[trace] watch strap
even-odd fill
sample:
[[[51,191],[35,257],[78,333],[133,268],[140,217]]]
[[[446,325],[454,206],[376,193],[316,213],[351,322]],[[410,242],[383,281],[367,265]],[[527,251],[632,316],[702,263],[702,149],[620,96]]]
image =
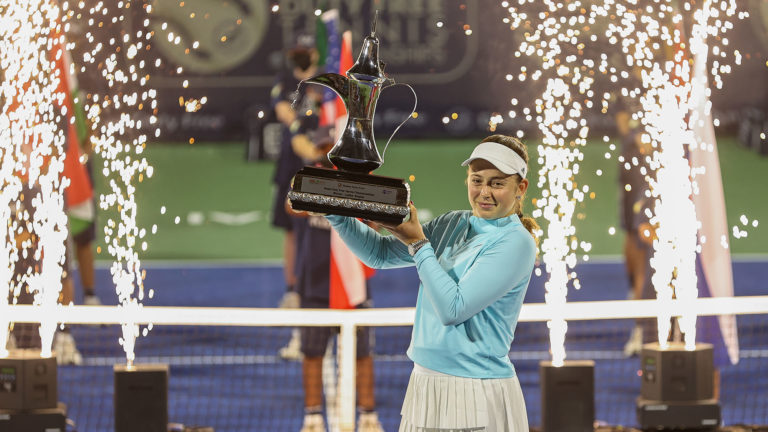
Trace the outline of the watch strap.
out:
[[[409,244],[408,245],[408,251],[411,256],[415,255],[417,251],[425,245],[429,243],[429,240],[425,238],[425,239],[418,240]]]

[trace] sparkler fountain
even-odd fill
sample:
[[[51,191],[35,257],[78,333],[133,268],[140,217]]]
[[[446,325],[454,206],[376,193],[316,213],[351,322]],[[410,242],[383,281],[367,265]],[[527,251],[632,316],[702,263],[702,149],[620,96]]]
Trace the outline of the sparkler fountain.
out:
[[[657,170],[657,177],[646,175],[655,204],[651,221],[655,226],[654,284],[661,304],[660,335],[669,331],[668,321],[674,313],[665,305],[674,295],[680,300],[696,298],[695,254],[697,250],[697,222],[691,196],[697,192],[691,180],[700,169],[690,166],[686,152],[699,144],[692,128],[695,122],[700,122],[693,109],[708,92],[705,70],[702,78],[694,79],[690,64],[680,48],[673,60],[658,59],[658,53],[666,47],[689,47],[701,68],[706,68],[707,35],[718,36],[734,26],[726,19],[736,13],[735,1],[706,2],[693,12],[694,24],[690,39],[685,39],[679,27],[683,17],[675,1],[650,2],[605,0],[596,2],[567,2],[543,1],[538,7],[530,0],[521,0],[519,6],[510,6],[511,1],[501,3],[510,12],[504,22],[525,34],[514,55],[536,58],[541,68],[530,73],[523,65],[518,79],[547,80],[543,96],[536,101],[537,123],[544,136],[544,146],[539,148],[542,165],[539,186],[546,186],[537,205],[550,226],[542,246],[543,258],[548,270],[547,302],[554,307],[564,302],[565,285],[574,275],[564,270],[560,263],[571,264],[575,259],[569,213],[577,194],[567,195],[578,190],[566,181],[574,173],[568,170],[570,163],[580,157],[576,144],[584,144],[588,127],[580,112],[583,106],[590,109],[597,101],[606,111],[610,94],[604,93],[600,102],[591,90],[595,68],[614,85],[629,77],[633,69],[642,71],[644,93],[636,89],[622,89],[625,93],[642,94],[643,112],[632,113],[644,124],[646,131],[643,139],[655,149],[650,165]],[[565,358],[561,343],[566,326],[554,319],[549,327],[558,334],[551,336],[553,363],[559,364]],[[695,316],[682,311],[687,343],[690,348],[695,340]],[[623,52],[625,62],[608,62],[609,56],[599,50],[607,45]],[[579,128],[579,137],[572,142],[572,153],[556,151],[554,146],[568,145],[568,132]],[[719,75],[731,69],[715,61],[711,71],[719,88],[722,83]],[[689,12],[696,5],[690,2],[682,2],[682,8]],[[747,13],[739,13],[739,18],[747,17]],[[725,58],[725,50],[716,50]],[[527,111],[526,120],[534,120]]]
[[[0,27],[3,57],[0,61],[2,96],[2,109],[0,116],[2,158],[2,192],[0,196],[1,213],[5,216],[3,249],[0,260],[0,282],[3,288],[2,305],[7,305],[8,294],[16,300],[23,289],[34,296],[34,304],[46,309],[50,319],[40,325],[41,357],[50,357],[53,338],[57,323],[55,311],[61,287],[64,246],[67,234],[63,202],[63,194],[68,182],[62,179],[64,134],[59,125],[67,114],[65,106],[61,103],[63,96],[57,90],[61,77],[56,73],[55,60],[62,54],[57,48],[61,33],[58,22],[59,9],[54,2],[40,1],[23,2],[0,1],[1,20]],[[37,269],[27,268],[24,273],[14,275],[14,268],[19,256],[32,259],[40,265]],[[2,354],[6,354],[5,345],[7,322],[0,322]]]
[[[711,152],[714,148],[714,135],[708,137],[701,133],[704,120],[711,119],[706,63],[708,49],[706,36],[723,34],[734,25],[726,19],[736,14],[736,5],[734,1],[705,2],[697,9],[685,1],[683,8],[686,12],[679,10],[676,3],[658,5],[658,10],[647,6],[643,15],[624,13],[620,26],[608,31],[611,36],[637,33],[636,39],[625,39],[622,48],[627,57],[627,66],[641,68],[645,93],[641,98],[643,112],[635,113],[645,127],[646,135],[642,138],[655,149],[649,159],[651,168],[656,171],[655,177],[649,176],[649,196],[653,203],[651,219],[654,254],[650,262],[654,270],[652,280],[659,303],[658,334],[661,347],[666,347],[673,314],[680,315],[679,322],[687,350],[694,350],[696,342],[696,314],[693,307],[684,307],[678,311],[672,311],[668,305],[673,296],[685,304],[697,298],[696,253],[702,251],[699,236],[702,215],[697,215],[694,203],[698,190],[695,176],[704,174],[705,170],[694,162],[690,155],[699,152]],[[729,72],[730,67],[721,66],[719,59],[713,63],[712,73],[717,87],[722,85],[720,74]],[[655,58],[654,53],[659,51],[659,46],[665,46],[674,51],[673,58]],[[683,30],[684,15],[693,16],[693,22],[689,39]],[[715,47],[721,58],[725,57],[725,50]],[[746,13],[739,13],[739,18],[747,17]],[[690,49],[691,60],[686,53],[686,49]],[[694,74],[693,63],[699,69]],[[727,38],[723,38],[723,45],[727,45]]]
[[[594,79],[586,72],[585,65],[577,63],[584,48],[578,37],[585,17],[577,14],[580,2],[572,2],[562,10],[563,4],[547,1],[541,2],[538,16],[535,4],[525,5],[522,0],[519,7],[509,6],[508,2],[503,3],[511,15],[505,20],[513,30],[524,26],[524,37],[515,52],[516,57],[532,57],[540,67],[529,74],[526,67],[522,67],[518,79],[544,80],[545,84],[540,97],[536,98],[532,116],[530,109],[526,107],[526,121],[534,120],[543,136],[543,142],[538,147],[540,168],[538,186],[541,190],[533,216],[546,218],[545,236],[541,244],[542,258],[549,277],[545,284],[545,298],[553,316],[549,321],[551,362],[540,362],[540,373],[542,384],[542,429],[552,432],[562,430],[591,429],[594,418],[594,363],[590,361],[566,362],[565,341],[567,323],[563,317],[569,282],[578,290],[579,284],[574,268],[577,262],[576,251],[580,248],[572,221],[578,203],[582,202],[589,189],[588,184],[579,189],[576,180],[580,162],[583,158],[580,147],[585,145],[589,130],[583,111],[591,106],[589,97]],[[558,388],[565,382],[576,383],[566,400]],[[590,246],[582,241],[581,248],[588,250]],[[541,20],[534,24],[531,16],[537,16]]]
[[[564,343],[567,324],[559,312],[565,303],[569,282],[577,289],[581,286],[573,269],[577,260],[576,253],[580,248],[587,252],[591,246],[585,242],[578,242],[572,220],[578,203],[583,201],[589,190],[588,184],[578,188],[575,176],[579,173],[579,162],[584,158],[579,148],[585,145],[589,130],[586,119],[582,117],[584,110],[591,107],[593,76],[585,71],[594,67],[594,60],[582,58],[584,44],[580,39],[586,16],[579,14],[580,2],[572,2],[566,6],[552,1],[545,1],[537,5],[530,1],[521,1],[519,6],[510,6],[508,2],[501,2],[510,14],[504,20],[514,32],[519,30],[524,34],[515,52],[515,57],[528,57],[533,59],[540,67],[530,73],[526,66],[521,66],[518,80],[544,81],[545,85],[540,97],[535,100],[533,111],[526,107],[524,113],[527,121],[535,121],[543,136],[543,144],[538,146],[540,167],[538,184],[543,194],[536,202],[534,217],[544,217],[547,221],[541,248],[543,261],[549,277],[545,285],[547,303],[552,309],[553,319],[549,321],[552,361],[554,366],[562,366],[566,357]]]
[[[68,235],[63,193],[70,181],[63,177],[65,133],[61,125],[67,125],[68,110],[59,86],[63,79],[56,63],[62,56],[62,34],[57,3],[44,0],[21,2],[1,0],[0,5],[0,158],[0,218],[3,222],[0,259],[0,358],[4,371],[12,370],[15,390],[0,392],[0,407],[6,420],[24,429],[16,418],[23,410],[31,415],[45,408],[49,414],[49,426],[64,429],[66,409],[57,405],[56,361],[52,356],[52,346],[57,323],[58,300],[62,285],[65,244]],[[47,319],[39,323],[40,350],[30,324],[19,325],[18,332],[21,337],[12,352],[6,349],[9,333],[8,305],[10,297],[14,303],[31,302],[44,312]]]
[[[119,341],[126,355],[126,365],[114,365],[114,395],[115,430],[119,432],[136,430],[153,431],[166,430],[168,421],[167,402],[168,364],[134,364],[136,339],[151,330],[152,323],[142,330],[134,319],[146,298],[153,298],[152,289],[145,291],[144,276],[138,251],[147,249],[147,231],[136,223],[139,209],[136,200],[137,184],[152,176],[153,168],[143,155],[148,139],[145,130],[153,130],[158,137],[156,90],[149,88],[150,68],[159,66],[161,61],[147,58],[154,32],[149,29],[152,3],[100,2],[91,7],[81,2],[65,13],[68,20],[89,24],[76,48],[83,55],[73,63],[80,65],[82,72],[90,71],[97,88],[86,95],[83,106],[92,125],[94,147],[102,159],[101,172],[109,191],[99,196],[99,207],[107,216],[104,228],[104,237],[107,251],[113,260],[110,270],[124,320],[121,324],[122,336]]]
[[[659,300],[659,339],[665,345],[672,315],[682,315],[680,321],[689,351],[695,348],[696,314],[691,307],[674,312],[669,305],[673,296],[684,302],[697,298],[695,265],[698,223],[692,197],[697,191],[692,178],[702,170],[691,166],[686,153],[699,145],[691,125],[701,121],[692,108],[705,105],[700,98],[708,96],[705,79],[692,79],[690,65],[679,49],[674,60],[659,59],[657,54],[666,47],[689,47],[702,69],[706,59],[706,35],[715,36],[733,27],[726,18],[735,14],[735,1],[706,1],[693,14],[695,22],[690,40],[684,40],[679,26],[683,19],[678,2],[686,12],[697,7],[694,2],[628,0],[576,1],[564,2],[519,0],[515,6],[507,0],[500,4],[510,12],[503,22],[523,37],[514,56],[534,58],[539,67],[531,73],[523,65],[517,79],[543,79],[547,84],[535,107],[537,124],[544,137],[540,152],[542,197],[536,204],[542,211],[533,214],[545,217],[548,225],[542,246],[543,258],[548,274],[546,299],[553,311],[553,318],[549,323],[553,365],[562,365],[565,357],[563,346],[567,326],[557,310],[565,303],[566,285],[575,275],[566,269],[575,265],[575,232],[570,223],[573,205],[580,197],[574,184],[568,183],[578,171],[577,163],[570,172],[570,164],[580,157],[577,145],[584,144],[588,127],[580,112],[582,107],[590,108],[597,103],[607,112],[611,93],[605,92],[599,102],[591,88],[594,80],[602,76],[610,80],[609,86],[615,86],[638,70],[642,72],[643,90],[622,88],[624,95],[642,95],[643,112],[632,113],[645,127],[644,142],[655,148],[649,164],[657,173],[643,173],[650,186],[649,198],[654,200],[650,221],[655,228],[648,236],[654,236],[653,281]],[[721,85],[719,74],[728,71],[716,61],[712,70],[716,84]],[[607,47],[622,52],[624,62],[601,50]],[[568,132],[579,128],[578,139],[568,142]],[[526,107],[526,120],[534,120]],[[574,153],[565,151],[569,144]]]
[[[144,293],[143,276],[136,248],[146,249],[146,230],[137,226],[136,183],[152,176],[152,168],[143,156],[148,137],[141,131],[154,128],[155,136],[159,134],[157,127],[155,91],[147,88],[149,77],[145,58],[152,32],[147,30],[149,19],[141,20],[138,30],[130,27],[130,2],[98,2],[92,5],[44,0],[20,2],[0,0],[0,58],[2,110],[0,114],[0,152],[2,156],[0,186],[0,215],[10,223],[3,225],[4,249],[0,255],[1,310],[7,307],[7,287],[15,302],[24,289],[34,295],[34,303],[45,310],[40,321],[41,357],[49,357],[60,307],[57,303],[62,284],[65,243],[68,234],[63,194],[70,181],[62,176],[65,154],[63,150],[67,132],[74,117],[70,79],[78,67],[80,72],[96,72],[89,84],[102,87],[89,93],[82,101],[91,125],[92,142],[103,161],[101,171],[110,192],[99,197],[99,208],[117,215],[106,219],[105,236],[108,252],[114,259],[111,270],[124,318],[122,343],[130,370],[135,357],[134,350],[140,327],[130,319],[146,296],[152,297],[152,291]],[[6,355],[8,321],[0,319],[0,355]],[[74,43],[66,44],[63,35],[73,27],[88,28]],[[65,59],[75,47],[83,56],[69,64]],[[150,13],[151,5],[135,5]]]
[[[734,16],[736,3],[704,1],[700,8],[693,10],[690,38],[685,38],[684,13],[670,7],[672,22],[678,24],[667,41],[676,48],[673,59],[655,63],[643,72],[643,83],[647,91],[642,99],[645,115],[643,119],[650,143],[656,148],[651,163],[657,169],[656,178],[650,181],[650,195],[653,200],[653,215],[650,221],[655,228],[651,264],[655,271],[651,279],[661,305],[658,323],[658,344],[645,344],[641,353],[643,361],[641,396],[637,401],[638,420],[643,429],[662,428],[689,428],[704,424],[716,426],[720,423],[720,411],[713,367],[713,345],[696,343],[696,313],[692,304],[698,296],[697,278],[706,276],[696,272],[697,253],[701,253],[703,240],[698,237],[704,215],[697,215],[695,203],[698,187],[695,177],[706,173],[706,166],[697,166],[693,155],[714,151],[714,144],[706,67],[708,35],[717,35],[729,28],[729,22],[716,19],[713,26],[709,21],[722,13],[727,17]],[[682,305],[677,322],[684,338],[684,345],[667,343],[672,324],[669,303],[674,296]],[[675,370],[675,363],[670,363],[670,357],[685,363],[684,374],[677,370],[675,380],[686,382],[682,384],[669,382],[670,369]],[[660,401],[669,405],[662,415],[653,410]],[[716,61],[713,69],[716,83],[720,82]],[[691,60],[686,53],[685,48],[690,48]],[[686,10],[692,9],[690,3],[685,3]],[[709,131],[703,124],[709,120]],[[716,212],[717,208],[709,208],[708,212]],[[720,170],[708,174],[710,178]],[[681,388],[690,389],[682,393]]]
[[[505,20],[513,30],[522,30],[524,35],[515,52],[516,57],[526,56],[534,59],[541,67],[529,73],[526,66],[521,67],[518,80],[544,80],[546,84],[540,97],[535,100],[534,115],[526,108],[526,120],[535,121],[543,136],[543,143],[538,148],[540,167],[538,184],[543,194],[536,202],[534,217],[544,216],[547,222],[541,248],[543,260],[549,277],[545,285],[547,303],[552,309],[553,319],[549,321],[552,362],[554,366],[562,366],[566,357],[564,343],[567,324],[561,317],[561,310],[566,301],[568,283],[579,289],[579,283],[573,268],[576,263],[576,252],[580,246],[575,236],[576,232],[572,222],[577,203],[582,201],[589,190],[588,186],[577,187],[576,178],[583,155],[578,147],[585,146],[589,128],[582,115],[585,108],[592,107],[589,98],[594,78],[583,72],[589,61],[579,64],[577,54],[582,52],[583,44],[579,39],[580,27],[584,25],[584,17],[574,14],[581,2],[572,2],[566,9],[557,11],[565,6],[544,0],[540,6],[531,5],[509,6],[509,2],[503,2],[510,15]],[[590,246],[582,241],[581,248],[588,251]],[[561,20],[555,12],[561,12]],[[540,20],[534,23],[537,16]]]
[[[148,136],[142,130],[154,128],[154,135],[158,137],[156,91],[148,87],[149,75],[146,70],[159,64],[159,59],[150,64],[142,53],[149,50],[152,32],[148,30],[149,19],[139,20],[136,30],[129,28],[130,7],[143,7],[146,14],[151,12],[151,5],[99,2],[94,6],[87,6],[82,1],[64,12],[65,22],[74,24],[89,23],[88,29],[71,48],[82,54],[72,62],[83,72],[90,71],[90,77],[99,82],[90,86],[102,89],[87,94],[83,103],[88,118],[92,125],[92,141],[103,162],[100,171],[110,191],[99,197],[98,207],[108,215],[104,228],[104,237],[108,253],[114,259],[110,269],[118,297],[119,307],[127,311],[123,316],[129,317],[140,308],[145,297],[153,297],[153,291],[145,293],[138,249],[147,250],[146,230],[137,225],[138,210],[135,196],[137,184],[153,174],[153,169],[143,155]],[[129,319],[121,325],[123,334],[119,341],[125,352],[128,366],[132,365],[135,358],[135,340],[140,334],[140,327]]]

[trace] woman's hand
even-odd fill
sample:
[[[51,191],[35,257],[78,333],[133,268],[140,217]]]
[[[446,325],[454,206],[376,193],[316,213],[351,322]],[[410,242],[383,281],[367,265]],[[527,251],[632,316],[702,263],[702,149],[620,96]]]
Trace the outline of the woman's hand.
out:
[[[421,225],[418,220],[417,210],[413,203],[410,203],[410,216],[408,220],[399,225],[381,224],[381,225],[393,234],[397,238],[406,245],[410,244],[416,241],[421,240],[426,238]]]
[[[284,205],[286,213],[292,216],[297,217],[320,216],[325,216],[325,213],[318,213],[300,210],[297,210],[293,208],[291,200],[287,196]],[[291,179],[290,184],[292,190],[295,178],[295,177]]]

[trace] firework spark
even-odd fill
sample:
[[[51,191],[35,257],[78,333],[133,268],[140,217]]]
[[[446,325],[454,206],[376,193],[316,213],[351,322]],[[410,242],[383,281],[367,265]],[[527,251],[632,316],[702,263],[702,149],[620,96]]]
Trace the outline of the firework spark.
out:
[[[721,36],[734,25],[727,19],[736,15],[735,1],[705,1],[701,7],[692,2],[630,0],[622,2],[612,0],[571,2],[519,0],[516,6],[505,0],[500,5],[510,13],[502,19],[521,38],[514,56],[534,59],[535,66],[521,65],[519,72],[507,74],[507,79],[540,81],[546,84],[533,108],[525,107],[523,113],[527,121],[535,121],[544,138],[539,150],[541,165],[539,185],[543,192],[533,216],[545,216],[549,225],[542,246],[543,258],[549,275],[546,297],[555,317],[565,301],[568,281],[579,282],[567,268],[575,265],[576,231],[570,223],[574,204],[584,198],[574,181],[582,155],[577,147],[585,144],[589,128],[582,112],[595,106],[606,114],[612,92],[594,92],[596,86],[621,88],[620,94],[642,100],[642,110],[631,115],[645,127],[644,143],[654,149],[647,162],[655,172],[641,172],[649,183],[648,198],[653,200],[651,222],[654,226],[653,282],[660,302],[668,303],[674,296],[681,300],[696,299],[695,255],[697,248],[697,220],[691,196],[696,193],[694,176],[702,170],[690,165],[685,153],[703,143],[692,131],[694,122],[702,120],[691,114],[703,97],[709,97],[705,70],[702,79],[693,79],[690,62],[683,56],[688,48],[702,65],[706,65],[707,37],[717,36],[719,44],[711,47],[718,56],[709,72],[717,89],[722,87],[721,74],[730,72],[730,66],[723,64],[728,40]],[[567,327],[561,319],[550,322],[553,364],[561,364],[566,355],[562,346]],[[680,320],[689,348],[695,341],[695,314],[687,313]],[[665,343],[672,311],[662,305],[660,318],[660,337]],[[686,17],[693,17],[691,37],[687,40],[681,29]],[[641,87],[633,87],[630,80],[638,74],[642,76]],[[637,168],[637,161],[625,161],[626,169]],[[510,117],[518,116],[513,106]],[[737,50],[735,58],[738,64],[740,55]],[[738,19],[748,15],[740,11]],[[671,59],[664,52],[674,52]]]
[[[98,1],[92,7],[80,2],[65,11],[66,22],[82,28],[88,22],[87,30],[70,48],[81,55],[72,62],[83,72],[90,72],[92,90],[85,96],[84,107],[92,127],[91,141],[102,160],[101,172],[109,191],[101,194],[98,201],[99,208],[110,216],[104,222],[104,237],[108,252],[113,259],[110,269],[117,294],[120,308],[133,311],[139,308],[147,296],[152,297],[153,291],[145,292],[141,262],[137,249],[146,249],[146,230],[137,225],[138,208],[135,196],[137,184],[152,176],[154,170],[143,155],[148,139],[145,130],[154,130],[154,135],[158,137],[156,90],[149,88],[149,68],[160,64],[160,60],[150,61],[146,57],[153,34],[148,28],[149,19],[140,19],[141,14],[148,15],[152,6],[120,1],[115,3]],[[135,342],[140,333],[139,325],[129,321],[122,324],[123,335],[119,342],[123,346],[129,366],[135,358]],[[126,17],[140,18],[133,21],[134,29]],[[133,12],[135,7],[142,7],[142,11]]]
[[[55,312],[63,274],[64,246],[67,233],[63,194],[69,181],[60,179],[63,167],[65,135],[59,125],[66,122],[67,111],[63,94],[58,90],[61,79],[55,63],[62,54],[60,49],[62,34],[59,22],[59,9],[55,2],[41,0],[24,2],[1,1],[0,6],[1,60],[2,110],[0,114],[3,189],[0,203],[1,211],[10,223],[6,225],[4,248],[0,262],[0,283],[9,289],[15,303],[24,290],[35,297],[33,302],[48,311],[50,319],[40,324],[41,356],[49,357],[56,325]],[[15,271],[20,257],[26,262],[35,262],[34,269],[30,265],[22,272]],[[2,321],[2,346],[4,352],[7,323]]]
[[[524,36],[515,52],[516,57],[526,56],[534,59],[541,67],[530,72],[526,66],[521,67],[516,79],[522,81],[529,80],[545,82],[540,98],[535,99],[533,109],[525,106],[523,113],[527,121],[535,121],[544,138],[538,148],[540,166],[538,185],[543,195],[535,201],[537,209],[532,213],[534,217],[543,217],[548,221],[541,246],[542,258],[549,277],[545,284],[547,304],[552,308],[553,319],[548,322],[553,366],[562,366],[566,357],[564,346],[567,324],[561,313],[566,303],[568,284],[580,288],[575,270],[578,249],[589,251],[589,243],[578,241],[572,220],[578,203],[583,201],[589,188],[587,184],[579,188],[575,180],[583,154],[579,148],[586,144],[589,128],[583,114],[592,105],[586,95],[591,95],[594,78],[583,72],[583,65],[577,64],[575,54],[582,50],[578,36],[581,32],[575,29],[584,24],[584,16],[558,20],[553,12],[559,9],[569,15],[580,2],[574,2],[567,6],[546,0],[537,7],[545,8],[536,15],[537,6],[521,1],[520,7],[510,7],[508,2],[502,2],[511,15],[504,20],[514,29],[524,28]],[[531,15],[539,17],[537,24],[532,24]],[[514,110],[508,115],[515,118]],[[508,80],[512,80],[515,75],[509,75]],[[511,102],[517,106],[517,99]]]

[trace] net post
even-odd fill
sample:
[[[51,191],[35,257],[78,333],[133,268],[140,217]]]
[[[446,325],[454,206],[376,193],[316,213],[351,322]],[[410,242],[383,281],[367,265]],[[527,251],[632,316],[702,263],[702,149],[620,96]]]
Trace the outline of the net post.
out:
[[[339,430],[342,432],[355,432],[355,424],[356,392],[355,384],[356,378],[356,323],[352,322],[345,322],[340,325],[339,346],[339,371],[340,375],[339,380]]]

